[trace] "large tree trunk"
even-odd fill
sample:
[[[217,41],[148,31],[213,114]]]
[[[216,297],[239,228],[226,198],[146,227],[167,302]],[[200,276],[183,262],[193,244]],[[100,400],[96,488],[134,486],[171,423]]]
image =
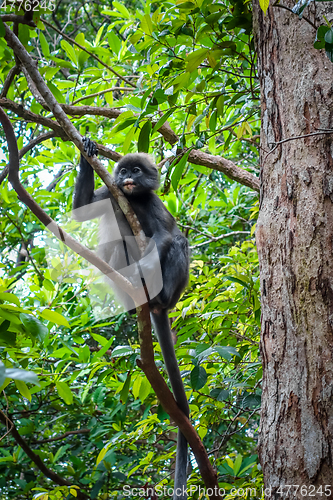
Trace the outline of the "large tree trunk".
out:
[[[254,0],[254,27],[256,35],[261,91],[262,124],[261,139],[261,205],[256,234],[260,265],[262,302],[262,329],[261,350],[263,366],[263,395],[259,450],[266,488],[272,488],[265,497],[272,499],[333,498],[332,440],[333,436],[333,247],[333,135],[318,135],[297,139],[275,146],[276,142],[333,127],[333,65],[324,52],[313,49],[315,31],[308,22],[280,6],[269,8],[265,17],[260,9],[258,0]],[[325,24],[323,13],[332,21],[332,2],[313,5],[304,14],[318,24]],[[294,2],[281,0],[286,7],[293,8]],[[287,485],[294,485],[289,492]]]

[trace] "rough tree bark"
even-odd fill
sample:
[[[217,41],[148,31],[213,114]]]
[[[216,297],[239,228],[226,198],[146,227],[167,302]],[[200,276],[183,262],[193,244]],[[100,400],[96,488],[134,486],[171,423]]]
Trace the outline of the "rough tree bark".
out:
[[[274,149],[275,143],[285,139],[333,128],[333,65],[323,51],[314,50],[315,29],[310,24],[279,5],[275,7],[270,6],[265,17],[259,7],[259,0],[254,0],[254,19],[261,90],[262,127],[261,136],[261,205],[256,234],[260,265],[262,302],[262,329],[261,350],[263,365],[263,400],[259,447],[259,453],[264,475],[267,499],[303,498],[333,498],[332,440],[333,436],[333,250],[333,134],[325,134],[296,139],[279,145]],[[305,15],[318,25],[325,24],[323,13],[331,22],[333,18],[332,2],[311,4]],[[290,9],[296,2],[283,0],[282,3]],[[288,491],[287,485],[296,485]]]

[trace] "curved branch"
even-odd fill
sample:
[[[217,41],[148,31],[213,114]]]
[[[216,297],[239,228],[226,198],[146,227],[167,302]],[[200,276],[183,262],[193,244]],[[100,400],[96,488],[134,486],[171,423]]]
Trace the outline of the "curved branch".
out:
[[[106,185],[114,197],[128,221],[132,230],[141,253],[143,253],[146,246],[145,236],[141,228],[137,217],[123,193],[118,188],[114,180],[97,157],[88,157],[84,149],[81,136],[70,121],[61,107],[52,94],[38,70],[35,66],[31,57],[19,40],[4,22],[5,32],[5,38],[8,44],[13,50],[15,54],[27,70],[28,73],[49,108],[67,135],[77,147]]]
[[[41,472],[55,483],[61,486],[72,486],[72,483],[60,476],[55,472],[46,467],[43,461],[30,447],[23,437],[19,433],[13,421],[12,421],[0,410],[0,421],[5,425],[10,424],[11,426],[10,432],[18,445],[21,447],[26,454],[35,464]],[[88,500],[89,496],[81,490],[77,490],[77,498],[81,500]]]
[[[104,274],[109,277],[135,300],[137,293],[131,283],[122,275],[109,266],[106,262],[101,259],[93,252],[78,242],[62,229],[35,201],[20,182],[19,175],[19,156],[16,139],[13,128],[9,119],[0,106],[0,121],[4,129],[8,145],[9,155],[9,180],[20,199],[53,234],[76,253],[84,257],[89,262],[96,267]]]
[[[56,121],[41,115],[36,114],[16,103],[6,98],[0,98],[0,106],[13,112],[18,116],[22,118],[26,121],[40,124],[45,127],[50,128],[54,131],[54,137],[59,137],[65,141],[70,140],[66,134],[63,128]],[[97,143],[98,151],[104,156],[116,162],[120,160],[122,156],[121,154],[108,148],[101,144]]]

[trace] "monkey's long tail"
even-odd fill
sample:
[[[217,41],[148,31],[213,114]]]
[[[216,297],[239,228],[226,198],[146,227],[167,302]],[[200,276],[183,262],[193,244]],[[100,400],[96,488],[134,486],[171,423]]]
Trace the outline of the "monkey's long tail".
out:
[[[174,348],[167,309],[163,309],[158,313],[151,313],[151,316],[155,332],[157,335],[170,381],[174,396],[181,410],[189,417],[189,407],[180,372]],[[178,431],[175,475],[173,500],[187,500],[186,490],[187,486],[187,441],[180,431]]]

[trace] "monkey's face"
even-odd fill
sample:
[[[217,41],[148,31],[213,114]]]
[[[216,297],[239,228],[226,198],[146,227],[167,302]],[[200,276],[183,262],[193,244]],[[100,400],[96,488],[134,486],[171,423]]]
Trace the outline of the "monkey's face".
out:
[[[142,187],[140,182],[142,175],[142,171],[139,167],[135,167],[132,169],[127,169],[123,167],[120,170],[116,181],[121,190],[127,195],[131,195],[136,193],[142,190]]]
[[[139,154],[129,154],[120,160],[114,172],[117,186],[123,191],[126,196],[131,196],[140,195],[156,189],[158,188],[158,176],[156,167],[151,163],[147,155]]]

